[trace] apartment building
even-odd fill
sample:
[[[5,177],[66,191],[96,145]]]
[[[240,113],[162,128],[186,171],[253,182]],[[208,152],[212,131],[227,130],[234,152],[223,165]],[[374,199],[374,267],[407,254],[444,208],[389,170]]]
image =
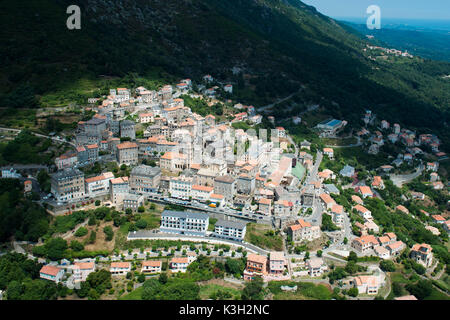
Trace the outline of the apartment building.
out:
[[[432,247],[427,244],[424,243],[420,244],[414,244],[410,252],[410,257],[418,263],[422,264],[426,268],[430,267],[433,261]]]
[[[130,175],[130,190],[136,193],[140,194],[144,194],[154,192],[158,190],[160,184],[161,174],[161,169],[158,167],[153,167],[145,165],[140,165],[133,168]]]
[[[160,159],[160,165],[161,169],[162,169],[173,172],[180,172],[188,168],[189,164],[188,157],[184,154],[176,152],[166,152]]]
[[[272,201],[269,199],[264,198],[260,198],[258,201],[258,213],[266,215],[271,215],[272,207]]]
[[[192,194],[192,186],[194,185],[194,181],[193,177],[184,176],[181,176],[177,177],[171,177],[169,183],[169,192],[172,198],[177,198],[186,200],[190,199],[189,198]]]
[[[120,128],[120,137],[127,137],[133,140],[136,138],[135,133],[135,122],[128,120],[124,120],[122,121],[121,121],[119,126]]]
[[[269,256],[269,274],[277,276],[282,275],[285,269],[286,264],[286,260],[284,254],[284,252],[280,252],[272,251]]]
[[[157,261],[152,260],[148,261],[143,261],[142,264],[141,273],[160,273],[162,269],[162,261]]]
[[[288,234],[294,242],[311,241],[320,237],[321,234],[319,226],[313,226],[309,223],[303,220],[304,219],[299,219],[292,225],[288,228]]]
[[[325,208],[325,210],[331,210],[332,206],[336,204],[336,202],[332,199],[330,195],[325,193],[323,193],[319,196],[323,203]]]
[[[197,212],[164,210],[161,215],[161,220],[160,231],[164,233],[171,233],[188,235],[197,236],[205,236],[207,230],[209,225],[209,218],[208,214],[201,213]]]
[[[144,203],[144,196],[142,195],[133,194],[129,193],[125,193],[123,197],[123,210],[131,209],[135,213],[141,205],[142,207]]]
[[[88,144],[90,145],[86,145],[85,148],[87,155],[87,160],[90,162],[94,162],[98,160],[99,156],[99,148],[98,144]]]
[[[213,192],[213,187],[200,185],[193,185],[191,191],[191,193],[192,199],[204,202],[210,199],[210,197]]]
[[[243,241],[245,237],[246,229],[246,225],[245,223],[223,220],[218,220],[215,225],[214,234],[216,237],[233,240],[238,241]]]
[[[351,246],[353,248],[358,252],[364,254],[368,252],[373,249],[374,249],[374,247],[379,245],[378,241],[375,236],[371,235],[366,235],[368,236],[364,236],[356,238],[352,241]]]
[[[189,264],[189,261],[187,257],[175,257],[170,260],[169,264],[171,272],[186,272],[187,268]]]
[[[112,262],[110,268],[110,273],[113,275],[125,275],[129,272],[131,272],[131,263],[129,262]]]
[[[55,159],[55,163],[58,170],[62,170],[66,168],[72,168],[78,162],[77,153],[73,151],[68,151]]]
[[[97,176],[85,179],[85,194],[89,196],[89,197],[93,197],[105,195],[109,194],[110,190],[110,180],[114,179],[114,174],[111,172],[107,172]]]
[[[254,191],[255,187],[255,178],[251,176],[246,173],[241,173],[238,178],[237,181],[237,192],[244,194],[250,194]]]
[[[117,148],[116,154],[119,165],[125,164],[128,165],[134,165],[138,163],[138,146],[136,143],[127,141],[119,144],[115,147]]]
[[[59,201],[68,202],[81,199],[85,197],[85,189],[84,174],[80,170],[76,169],[69,168],[57,172],[51,175],[51,193],[54,195],[56,200]]]
[[[356,276],[353,281],[354,285],[358,290],[359,294],[363,294],[374,295],[378,294],[379,284],[378,278],[374,276]]]
[[[294,212],[294,205],[292,201],[284,200],[279,200],[274,203],[274,215],[281,216],[288,216],[292,214],[296,214],[298,212]]]
[[[74,282],[85,282],[89,274],[95,271],[95,262],[75,262],[73,266],[72,265],[73,274],[73,278]]]
[[[247,261],[246,268],[244,271],[244,280],[252,280],[257,276],[262,276],[267,274],[267,257],[256,254],[249,254],[247,257]]]
[[[319,258],[315,257],[310,259],[306,262],[307,269],[308,267],[308,272],[309,276],[314,277],[318,277],[322,275],[323,273],[327,268],[327,267],[322,258]]]
[[[106,119],[95,117],[83,123],[82,126],[86,135],[101,137],[102,133],[106,130]]]
[[[223,195],[226,201],[232,201],[233,197],[235,193],[236,186],[236,182],[234,178],[229,175],[223,175],[225,176],[220,176],[215,178],[214,181],[214,193]]]
[[[119,205],[123,203],[123,198],[124,200],[125,195],[129,193],[129,182],[128,177],[118,177],[120,178],[111,179],[110,182],[110,195],[111,203],[112,201],[115,205]]]

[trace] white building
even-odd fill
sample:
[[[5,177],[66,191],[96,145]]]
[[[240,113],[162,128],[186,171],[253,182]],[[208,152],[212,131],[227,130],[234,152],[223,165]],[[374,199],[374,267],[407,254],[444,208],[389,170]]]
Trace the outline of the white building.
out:
[[[113,275],[125,275],[129,272],[131,272],[131,263],[129,262],[112,262],[110,268],[110,273]]]
[[[215,226],[214,235],[217,237],[233,240],[238,241],[243,241],[245,237],[246,229],[246,225],[247,224],[238,222],[223,220],[221,220],[216,222]]]
[[[171,196],[171,197],[176,198],[185,199],[185,200],[189,199],[192,195],[193,177],[179,176],[181,177],[172,177],[169,182],[169,192]]]
[[[89,274],[95,271],[95,263],[93,262],[76,262],[72,267],[73,272],[73,276],[74,282],[85,282]]]
[[[187,257],[175,257],[170,260],[170,270],[173,272],[186,272],[189,262]]]
[[[178,211],[164,210],[161,215],[161,219],[160,232],[165,233],[171,233],[187,235],[196,236],[205,236],[207,230],[209,225],[209,218],[208,214],[196,212],[182,211]]]
[[[110,198],[113,203],[117,205],[119,205],[123,203],[123,198],[124,200],[125,195],[129,193],[129,184],[128,177],[118,177],[120,178],[111,179],[110,182]]]
[[[102,195],[107,195],[110,191],[110,180],[114,179],[114,174],[111,172],[107,172],[103,174],[98,176],[85,179],[85,194],[91,197],[94,197]]]
[[[323,273],[327,268],[327,267],[322,258],[310,258],[306,263],[306,265],[308,269],[308,274],[312,277],[318,277],[322,275]]]
[[[162,263],[163,262],[159,261],[149,260],[151,261],[146,261],[142,262],[141,274],[142,273],[160,273],[161,271]]]

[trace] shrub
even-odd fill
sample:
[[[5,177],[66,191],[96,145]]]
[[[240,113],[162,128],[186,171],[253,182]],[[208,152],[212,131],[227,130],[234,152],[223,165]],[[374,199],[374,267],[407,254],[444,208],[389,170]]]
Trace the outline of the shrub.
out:
[[[382,270],[388,272],[394,272],[396,269],[395,265],[392,261],[388,260],[382,260],[379,265]]]
[[[80,227],[75,233],[74,235],[77,237],[82,237],[88,234],[88,229],[84,227]]]
[[[103,232],[105,233],[106,237],[106,241],[111,241],[113,239],[114,235],[114,233],[111,227],[112,226],[107,226],[103,228]]]
[[[350,288],[347,293],[348,293],[349,296],[355,297],[357,296],[359,292],[357,288]]]
[[[143,219],[139,219],[135,224],[136,227],[140,229],[145,229],[147,226],[147,221]]]

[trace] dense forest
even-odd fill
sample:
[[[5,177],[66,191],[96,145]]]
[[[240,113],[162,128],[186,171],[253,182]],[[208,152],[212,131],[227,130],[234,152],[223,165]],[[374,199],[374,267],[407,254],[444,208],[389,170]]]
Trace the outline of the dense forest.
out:
[[[13,235],[16,240],[37,241],[42,236],[48,232],[50,217],[45,210],[38,204],[33,202],[23,194],[23,186],[19,180],[15,179],[0,179],[0,242],[5,242]]]

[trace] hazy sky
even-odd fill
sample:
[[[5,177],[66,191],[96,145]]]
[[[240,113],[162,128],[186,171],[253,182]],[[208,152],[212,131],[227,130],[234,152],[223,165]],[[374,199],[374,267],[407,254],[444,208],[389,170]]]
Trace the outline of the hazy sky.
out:
[[[371,5],[379,5],[382,17],[389,18],[420,19],[446,19],[450,20],[450,0],[300,0],[307,4],[314,6],[320,12],[331,17],[358,17],[367,18],[366,9]]]

